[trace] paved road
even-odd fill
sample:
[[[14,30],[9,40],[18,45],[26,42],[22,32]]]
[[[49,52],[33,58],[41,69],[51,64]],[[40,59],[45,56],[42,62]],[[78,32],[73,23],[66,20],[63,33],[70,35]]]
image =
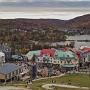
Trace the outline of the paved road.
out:
[[[46,84],[42,86],[43,88],[48,90],[51,89],[52,90],[54,86],[55,87],[67,88],[80,89],[84,89],[89,90],[89,88],[87,87],[82,87],[69,85],[56,84],[55,84]]]
[[[0,86],[0,90],[29,90],[31,89],[22,88],[10,86]]]

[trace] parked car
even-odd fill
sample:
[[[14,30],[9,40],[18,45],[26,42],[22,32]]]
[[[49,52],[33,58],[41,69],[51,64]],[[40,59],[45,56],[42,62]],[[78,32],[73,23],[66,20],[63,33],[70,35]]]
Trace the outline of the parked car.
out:
[[[24,57],[20,55],[12,55],[11,58],[12,61],[24,61]]]

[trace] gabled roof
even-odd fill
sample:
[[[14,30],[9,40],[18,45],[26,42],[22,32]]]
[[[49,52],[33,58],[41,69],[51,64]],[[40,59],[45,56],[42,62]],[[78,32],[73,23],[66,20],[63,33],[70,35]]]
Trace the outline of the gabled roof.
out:
[[[47,55],[53,57],[55,53],[55,49],[44,49],[42,50],[41,51],[41,55]]]
[[[78,57],[79,59],[81,56],[81,51],[76,49],[77,48],[74,48],[70,50],[73,51]]]
[[[32,59],[34,55],[40,55],[41,50],[38,50],[34,51],[29,51],[26,55],[28,58],[29,59],[31,60]]]
[[[27,56],[36,55],[40,55],[40,51],[42,50],[38,50],[34,51],[30,51],[25,55]]]
[[[15,64],[11,63],[7,63],[2,66],[0,66],[0,73],[5,74],[11,73],[12,72],[20,68],[21,68],[21,67]]]
[[[67,59],[65,58],[75,59],[76,57],[75,53],[74,53],[71,51],[65,51],[57,50],[56,55],[57,58],[60,59]]]
[[[90,52],[90,48],[83,48],[82,51],[85,52]]]

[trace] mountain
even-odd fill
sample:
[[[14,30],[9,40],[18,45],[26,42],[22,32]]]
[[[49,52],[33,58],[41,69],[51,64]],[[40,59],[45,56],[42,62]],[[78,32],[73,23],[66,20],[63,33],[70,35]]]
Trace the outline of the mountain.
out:
[[[81,16],[75,18],[68,21],[66,22],[68,23],[66,23],[68,27],[75,28],[81,28],[79,29],[83,28],[90,29],[90,14],[85,15]]]
[[[77,33],[82,34],[78,32],[83,32],[85,35],[86,31],[88,35],[88,31],[90,34],[90,14],[87,15],[86,15],[74,18],[75,19],[67,20],[50,19],[26,19],[22,18],[14,19],[0,19],[0,43],[7,43],[11,48],[15,50],[19,50],[22,51],[26,49],[30,49],[32,45],[33,50],[35,49],[39,49],[46,47],[47,47],[47,42],[51,43],[52,42],[58,42],[66,40],[66,35],[70,33],[67,32],[72,29],[73,30],[76,30],[77,31],[76,35]],[[74,31],[71,34],[71,35],[75,35]],[[62,31],[66,30],[65,31],[65,32]],[[84,29],[84,33],[83,31]]]
[[[53,27],[57,29],[58,28],[64,28],[68,29],[72,28],[73,29],[78,29],[76,28],[81,29],[83,28],[90,29],[90,14],[88,14],[86,15],[80,16],[70,20],[65,20],[51,19],[26,19],[22,18],[16,19],[0,19],[0,29],[5,29],[9,28],[14,29],[18,28],[21,29],[26,29],[31,30],[33,28],[41,29],[46,28]]]
[[[33,27],[33,29],[37,28],[38,30],[41,29],[52,27],[64,27],[65,21],[64,20],[50,19],[0,19],[0,29],[9,29],[7,28],[12,29],[21,29],[28,30],[32,30]]]

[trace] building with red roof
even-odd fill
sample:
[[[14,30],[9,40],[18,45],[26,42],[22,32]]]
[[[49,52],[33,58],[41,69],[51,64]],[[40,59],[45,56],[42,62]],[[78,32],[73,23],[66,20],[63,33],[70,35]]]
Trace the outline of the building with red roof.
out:
[[[84,52],[90,52],[90,48],[86,48],[86,47],[81,50]]]
[[[89,67],[90,65],[90,48],[86,47],[82,48],[80,51],[81,53],[80,62],[82,62],[82,66],[85,67]]]
[[[56,50],[54,49],[44,49],[42,50],[41,51],[41,55],[47,55],[51,57],[54,57],[55,53]]]
[[[78,50],[75,48],[71,48],[71,52],[72,51],[76,54],[79,59],[81,58],[81,54],[80,50]]]

